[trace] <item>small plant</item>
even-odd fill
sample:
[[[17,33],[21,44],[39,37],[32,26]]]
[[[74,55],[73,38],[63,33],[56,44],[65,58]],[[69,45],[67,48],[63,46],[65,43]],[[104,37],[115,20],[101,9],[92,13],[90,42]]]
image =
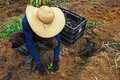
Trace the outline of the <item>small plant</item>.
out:
[[[15,16],[13,18],[12,16],[12,21],[8,24],[4,24],[6,25],[2,28],[0,28],[0,38],[9,38],[9,37],[12,33],[17,31],[18,30],[22,29],[22,20],[18,18]]]
[[[87,31],[92,29],[96,27],[97,22],[91,22],[87,24],[86,29]]]
[[[115,48],[119,47],[120,45],[119,43],[113,42],[109,44],[110,47]]]
[[[120,65],[117,63],[120,62],[120,53],[118,52],[117,52],[114,59],[115,65],[111,67],[115,67],[116,69],[120,69]],[[115,49],[120,46],[120,44],[119,43],[110,41],[109,43],[108,41],[108,46]]]
[[[39,7],[41,5],[42,1],[43,0],[28,0],[28,2],[31,6],[32,5],[36,7]]]
[[[28,4],[29,4],[36,7],[40,7],[42,5],[51,5],[49,4],[60,2],[64,0],[28,0]]]
[[[49,66],[48,64],[48,69],[49,71],[53,71],[53,65],[52,62]]]
[[[87,3],[91,5],[98,3],[94,1],[90,1],[90,2]]]

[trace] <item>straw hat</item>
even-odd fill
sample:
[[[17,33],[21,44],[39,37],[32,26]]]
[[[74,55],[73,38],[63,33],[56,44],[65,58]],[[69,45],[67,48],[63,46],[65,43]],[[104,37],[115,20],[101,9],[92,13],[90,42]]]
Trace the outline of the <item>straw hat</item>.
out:
[[[63,13],[59,8],[55,7],[42,6],[39,8],[37,8],[32,6],[28,6],[27,5],[26,12],[27,19],[33,31],[39,36],[45,38],[49,38],[54,36],[61,32],[64,27],[65,23],[65,18]]]

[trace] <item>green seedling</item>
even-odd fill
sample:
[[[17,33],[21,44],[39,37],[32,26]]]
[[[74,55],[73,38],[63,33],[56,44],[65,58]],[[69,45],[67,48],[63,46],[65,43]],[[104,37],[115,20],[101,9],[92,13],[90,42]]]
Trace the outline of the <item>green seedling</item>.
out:
[[[96,27],[97,22],[91,22],[87,24],[86,29],[87,31],[92,29]]]
[[[53,71],[53,65],[52,62],[49,66],[48,64],[48,69],[49,71]]]
[[[17,31],[18,30],[22,29],[22,20],[18,18],[15,16],[13,18],[12,16],[12,21],[10,23],[6,24],[5,25],[3,28],[0,28],[0,38],[9,38],[12,33]]]
[[[113,48],[116,48],[120,46],[120,44],[115,42],[112,42],[109,46]]]
[[[120,62],[120,53],[118,53],[120,52],[116,53],[114,60],[115,64],[115,65],[111,67],[115,67],[116,69],[120,69],[120,65],[117,63]],[[116,42],[109,42],[109,45],[108,46],[115,49],[116,48],[120,46],[120,44]]]
[[[42,5],[47,5],[51,2],[53,1],[51,0],[28,0],[29,4],[36,7],[40,7]]]
[[[93,4],[97,4],[98,3],[94,1],[90,1],[89,3],[88,1],[88,4],[93,5]]]
[[[39,7],[41,5],[42,1],[43,0],[28,0],[29,4],[35,6],[35,7]]]
[[[40,7],[42,5],[50,5],[58,2],[67,1],[65,0],[28,0],[28,4],[29,4],[36,7]]]

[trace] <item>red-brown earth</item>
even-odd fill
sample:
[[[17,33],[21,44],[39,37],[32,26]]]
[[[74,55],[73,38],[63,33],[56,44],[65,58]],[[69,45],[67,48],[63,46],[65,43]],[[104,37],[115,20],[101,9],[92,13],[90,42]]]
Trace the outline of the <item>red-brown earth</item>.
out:
[[[117,52],[118,54],[120,50],[120,46],[116,49],[111,48],[106,46],[109,41],[120,43],[120,0],[70,0],[62,3],[60,4],[64,6],[87,18],[89,23],[90,22],[97,22],[96,28],[95,28],[88,32],[84,34],[84,36],[79,39],[74,45],[67,47],[69,46],[62,45],[61,48],[60,63],[60,67],[59,71],[55,73],[51,73],[47,75],[42,75],[40,74],[36,71],[26,70],[24,69],[23,60],[23,56],[22,56],[13,50],[11,49],[11,45],[9,41],[9,39],[0,39],[0,80],[8,80],[10,77],[10,80],[120,80],[120,69],[116,69],[114,59]],[[11,19],[12,16],[20,16],[24,15],[25,9],[25,8],[27,4],[25,1],[21,0],[16,0],[9,3],[11,4],[5,4],[4,1],[0,0],[0,26],[3,27],[5,23],[9,23]],[[89,36],[90,40],[95,43],[94,51],[89,52],[89,54],[93,54],[90,56],[83,56],[81,51],[79,50],[86,44],[87,44],[86,40],[86,36]],[[117,64],[120,65],[120,63]]]

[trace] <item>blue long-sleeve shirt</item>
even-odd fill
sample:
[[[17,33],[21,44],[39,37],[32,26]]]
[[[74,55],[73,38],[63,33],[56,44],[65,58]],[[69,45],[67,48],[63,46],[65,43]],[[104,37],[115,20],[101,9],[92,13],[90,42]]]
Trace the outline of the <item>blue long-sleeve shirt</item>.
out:
[[[22,21],[22,24],[24,35],[26,46],[29,52],[33,58],[36,63],[39,63],[40,61],[40,56],[39,56],[36,48],[35,45],[33,38],[33,34],[31,33],[33,32],[31,28],[30,27],[29,22],[28,24],[27,18],[25,15]],[[55,36],[56,40],[57,38],[58,44],[54,49],[54,60],[59,60],[60,48],[60,34],[59,34]]]

